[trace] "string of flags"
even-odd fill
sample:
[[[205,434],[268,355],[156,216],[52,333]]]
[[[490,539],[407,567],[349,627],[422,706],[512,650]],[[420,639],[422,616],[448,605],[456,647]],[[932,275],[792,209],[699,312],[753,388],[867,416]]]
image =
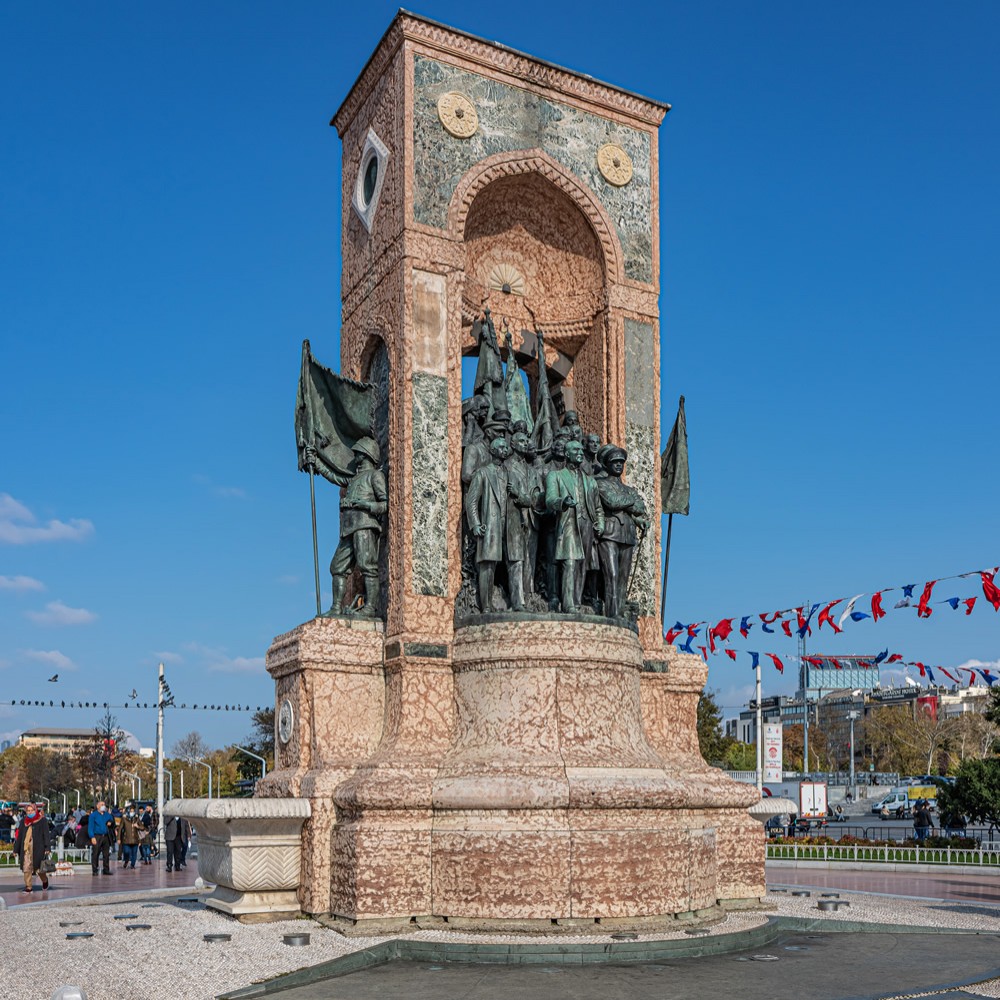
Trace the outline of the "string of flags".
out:
[[[62,709],[130,709],[157,709],[157,703],[134,703],[114,704],[108,703],[63,701],[57,702],[50,700],[11,699],[9,703],[12,707],[17,706]],[[174,700],[164,701],[164,705],[185,710],[239,712],[261,712],[261,706],[255,706],[238,704],[230,705],[186,704],[177,705]]]
[[[916,608],[918,618],[930,618],[935,610],[931,605],[947,604],[955,612],[961,608],[965,616],[971,615],[980,596],[953,596],[931,602],[935,585],[947,581],[979,577],[984,599],[993,606],[994,611],[1000,611],[1000,589],[995,582],[996,575],[1000,570],[999,566],[930,580],[925,583],[918,599],[915,594],[918,583],[887,587],[870,594],[860,593],[850,598],[840,598],[782,610],[722,618],[713,626],[708,619],[688,624],[677,622],[665,634],[666,643],[672,644],[683,634],[687,640],[678,648],[690,653],[693,640],[701,636],[706,642],[706,648],[715,654],[718,643],[725,643],[736,630],[745,640],[757,624],[763,633],[803,637],[813,634],[813,621],[819,633],[826,624],[835,635],[841,633],[848,622],[855,623],[869,618],[876,622],[885,617],[884,595],[899,591],[903,595],[890,609]],[[842,604],[846,605],[838,613],[833,610]]]
[[[940,683],[935,671],[959,686],[973,686],[979,677],[991,688],[1000,678],[996,672],[988,668],[979,668],[931,666],[918,661],[906,661],[900,653],[889,653],[888,648],[871,658],[819,656],[780,656],[776,653],[752,651],[739,651],[727,647],[723,652],[736,663],[740,656],[749,656],[751,669],[757,669],[763,656],[769,658],[779,673],[784,673],[786,662],[792,664],[805,663],[816,668],[843,670],[854,666],[874,670],[881,664],[916,668],[922,678],[935,685]],[[709,654],[708,646],[698,646],[697,650],[707,662]],[[696,652],[687,643],[678,648],[691,653]],[[967,685],[962,677],[963,672],[967,677]]]

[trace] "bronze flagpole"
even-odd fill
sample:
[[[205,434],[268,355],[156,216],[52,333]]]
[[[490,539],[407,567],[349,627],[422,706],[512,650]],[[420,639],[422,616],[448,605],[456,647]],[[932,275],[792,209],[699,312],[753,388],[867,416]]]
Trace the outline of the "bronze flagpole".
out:
[[[312,538],[313,548],[316,604],[316,611],[317,617],[322,614],[321,605],[321,598],[320,575],[318,557],[318,545],[314,477],[314,467],[310,462],[309,469],[310,499],[311,503]]]

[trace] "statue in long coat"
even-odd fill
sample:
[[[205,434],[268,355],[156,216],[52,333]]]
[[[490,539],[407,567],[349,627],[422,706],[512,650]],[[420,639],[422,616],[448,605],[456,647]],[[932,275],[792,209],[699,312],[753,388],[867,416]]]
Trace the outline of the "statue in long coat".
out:
[[[508,496],[508,472],[503,463],[511,452],[505,437],[497,437],[490,444],[491,463],[476,470],[469,485],[465,501],[465,513],[470,532],[476,539],[477,590],[480,610],[485,613],[491,610],[491,604],[496,564],[504,559]]]

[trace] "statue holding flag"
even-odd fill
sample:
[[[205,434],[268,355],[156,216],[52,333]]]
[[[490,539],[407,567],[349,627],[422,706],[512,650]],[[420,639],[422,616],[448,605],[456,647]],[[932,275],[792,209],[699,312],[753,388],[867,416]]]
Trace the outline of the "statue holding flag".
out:
[[[355,567],[359,569],[364,585],[364,601],[358,615],[374,618],[378,613],[379,591],[378,561],[383,517],[387,510],[387,486],[373,427],[373,384],[351,381],[314,361],[308,340],[303,342],[301,372],[297,395],[295,423],[300,471],[309,471],[310,477],[317,614],[321,614],[315,506],[314,476],[315,472],[344,489],[340,504],[340,540],[330,566],[334,596],[328,616],[351,613],[344,603],[348,580]]]

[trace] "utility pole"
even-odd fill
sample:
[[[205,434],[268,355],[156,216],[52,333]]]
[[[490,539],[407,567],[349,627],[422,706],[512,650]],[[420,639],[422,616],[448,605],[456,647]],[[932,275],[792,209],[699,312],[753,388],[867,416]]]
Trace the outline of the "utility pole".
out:
[[[809,698],[808,694],[809,682],[809,674],[808,665],[805,660],[806,650],[806,641],[804,633],[798,638],[798,651],[800,663],[800,685],[802,693],[803,713],[803,774],[809,774],[808,730],[809,724]],[[804,606],[807,610],[809,606],[808,600]]]
[[[859,714],[857,711],[852,710],[847,714],[850,721],[850,787],[852,800],[856,800],[857,796],[857,792],[855,782],[855,734],[854,727],[855,721]]]
[[[756,783],[758,795],[762,797],[763,777],[763,747],[762,724],[762,705],[761,670],[758,658],[755,670],[755,691],[756,713],[755,725],[756,739]]]
[[[156,786],[157,820],[156,842],[158,850],[162,849],[163,843],[162,837],[163,825],[164,797],[164,768],[163,745],[164,701],[164,666],[161,661],[158,667],[157,723],[156,736]]]

